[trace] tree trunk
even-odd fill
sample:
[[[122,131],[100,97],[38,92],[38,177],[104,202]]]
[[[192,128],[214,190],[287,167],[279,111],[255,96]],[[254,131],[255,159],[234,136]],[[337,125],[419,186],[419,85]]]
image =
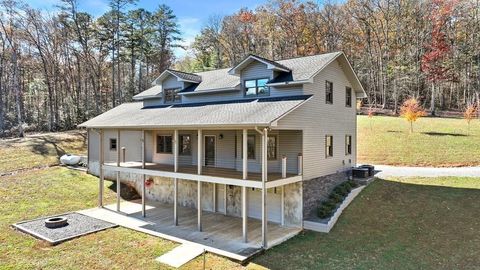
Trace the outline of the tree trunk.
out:
[[[431,101],[430,106],[431,116],[435,116],[436,115],[435,112],[435,87],[434,82],[432,82],[431,87]]]

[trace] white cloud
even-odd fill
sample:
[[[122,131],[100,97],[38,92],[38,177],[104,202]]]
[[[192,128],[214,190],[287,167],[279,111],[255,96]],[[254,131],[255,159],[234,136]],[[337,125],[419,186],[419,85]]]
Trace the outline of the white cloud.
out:
[[[187,47],[191,45],[195,39],[195,36],[200,32],[201,28],[201,22],[199,18],[191,17],[182,17],[178,19],[178,23],[180,27],[181,35],[183,41],[179,43],[181,45],[185,47]],[[186,50],[185,50],[181,48],[175,48],[174,53],[177,58],[181,58],[186,55]]]

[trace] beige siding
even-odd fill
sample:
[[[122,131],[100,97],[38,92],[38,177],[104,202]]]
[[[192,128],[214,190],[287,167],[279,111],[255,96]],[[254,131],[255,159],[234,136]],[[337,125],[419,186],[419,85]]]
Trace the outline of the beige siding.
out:
[[[343,170],[348,167],[355,165],[356,161],[356,121],[355,102],[352,102],[352,108],[345,107],[345,86],[351,86],[342,69],[338,62],[334,61],[317,75],[314,79],[314,83],[304,85],[304,90],[305,94],[313,94],[312,99],[279,121],[278,129],[284,128],[291,129],[303,127],[303,133],[304,179],[308,180],[317,177],[334,173]],[[333,135],[334,151],[333,157],[329,158],[325,158],[325,135]],[[333,82],[334,91],[333,98],[333,104],[325,104],[325,80]],[[345,135],[352,135],[352,155],[345,156]],[[353,91],[352,95],[356,95]]]

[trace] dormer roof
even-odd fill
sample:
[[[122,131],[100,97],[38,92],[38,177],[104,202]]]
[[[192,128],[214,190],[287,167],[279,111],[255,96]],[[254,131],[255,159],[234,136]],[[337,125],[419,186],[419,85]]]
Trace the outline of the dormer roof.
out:
[[[263,63],[267,65],[267,69],[280,71],[285,72],[290,72],[291,70],[287,67],[279,63],[272,60],[267,59],[253,54],[249,54],[248,56],[243,59],[243,60],[228,71],[229,74],[239,76],[242,69],[249,65],[251,62],[256,61]]]
[[[170,75],[176,77],[178,81],[180,81],[192,83],[198,83],[202,82],[202,77],[198,75],[193,73],[189,73],[171,69],[166,69],[162,74],[153,81],[153,85],[157,84]]]

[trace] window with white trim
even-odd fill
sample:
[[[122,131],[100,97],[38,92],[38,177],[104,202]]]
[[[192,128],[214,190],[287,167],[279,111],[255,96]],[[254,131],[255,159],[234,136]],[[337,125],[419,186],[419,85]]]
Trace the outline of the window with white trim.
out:
[[[269,79],[268,78],[264,78],[260,79],[244,80],[245,96],[256,96],[269,95],[269,89],[266,85]]]
[[[329,157],[333,157],[333,136],[329,135],[326,135],[325,138],[325,157],[327,158]]]

